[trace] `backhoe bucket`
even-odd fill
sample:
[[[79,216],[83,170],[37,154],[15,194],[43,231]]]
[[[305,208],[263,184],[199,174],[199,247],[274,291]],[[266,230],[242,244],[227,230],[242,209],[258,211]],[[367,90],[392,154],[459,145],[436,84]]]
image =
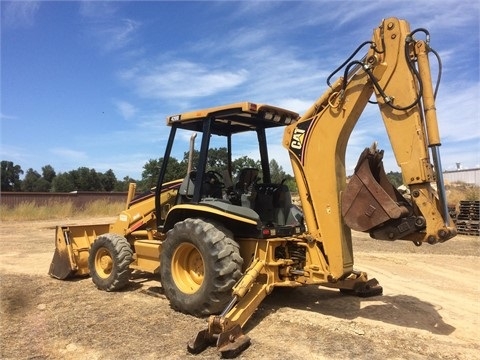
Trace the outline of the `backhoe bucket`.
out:
[[[353,230],[366,232],[391,220],[395,220],[408,216],[411,212],[411,207],[399,192],[389,181],[385,173],[383,166],[383,151],[379,151],[373,146],[370,148],[366,148],[361,154],[354,173],[346,187],[342,197],[342,213],[345,223]]]

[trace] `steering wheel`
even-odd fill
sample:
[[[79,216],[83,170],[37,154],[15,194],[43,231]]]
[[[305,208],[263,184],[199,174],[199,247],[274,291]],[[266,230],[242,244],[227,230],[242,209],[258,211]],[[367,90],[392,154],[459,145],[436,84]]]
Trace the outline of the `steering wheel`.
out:
[[[225,186],[225,184],[223,180],[223,176],[220,173],[216,171],[210,170],[205,173],[206,176],[205,181],[213,185],[219,186],[222,188],[226,187]]]

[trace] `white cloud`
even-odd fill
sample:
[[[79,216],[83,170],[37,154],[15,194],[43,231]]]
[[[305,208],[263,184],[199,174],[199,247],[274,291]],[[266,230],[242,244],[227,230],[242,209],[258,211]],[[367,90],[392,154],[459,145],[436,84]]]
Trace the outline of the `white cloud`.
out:
[[[137,152],[133,153],[130,152],[125,154],[120,159],[116,156],[111,154],[106,154],[100,158],[98,158],[89,163],[92,168],[99,172],[105,172],[112,169],[118,180],[122,180],[126,175],[136,180],[140,180],[143,169],[143,165],[146,164],[149,159],[154,158],[158,158],[163,155],[149,157],[142,153]]]
[[[121,19],[116,22],[112,24],[105,24],[103,28],[97,30],[100,41],[103,41],[104,49],[108,51],[112,51],[124,48],[133,40],[134,35],[136,31],[140,25],[140,23],[131,19]]]
[[[448,88],[441,88],[436,103],[438,120],[440,133],[443,139],[447,141],[463,141],[476,139],[480,141],[480,106],[479,102],[480,96],[480,85],[478,82],[466,87],[464,83],[450,83]]]
[[[198,107],[219,105],[224,103],[245,100],[267,103],[287,108],[302,114],[327,88],[325,81],[330,72],[338,66],[362,40],[370,39],[374,27],[380,24],[382,17],[392,16],[391,10],[398,6],[399,12],[393,15],[411,20],[412,29],[418,26],[432,27],[432,46],[439,44],[445,64],[451,62],[459,63],[458,55],[464,50],[456,42],[446,47],[441,36],[435,30],[447,22],[445,18],[449,12],[442,13],[441,8],[454,8],[452,26],[459,28],[466,25],[460,21],[462,12],[468,12],[469,8],[457,3],[435,4],[436,14],[429,18],[420,15],[429,12],[433,2],[423,1],[416,7],[401,6],[400,1],[362,6],[362,11],[346,12],[350,5],[338,4],[310,3],[307,12],[304,6],[293,6],[286,12],[265,18],[262,22],[253,26],[234,26],[223,33],[213,35],[182,49],[182,60],[170,61],[179,57],[175,52],[156,61],[163,65],[140,64],[123,73],[124,79],[134,83],[136,90],[141,97],[182,101],[182,107],[178,111],[190,110]],[[470,86],[458,83],[448,95],[442,86],[437,104],[441,134],[446,140],[479,139],[478,82]],[[379,147],[385,150],[385,166],[387,170],[398,170],[377,106],[368,106],[349,140],[346,169],[353,170],[360,152],[374,141],[379,141]],[[271,158],[275,158],[285,170],[290,169],[290,162],[286,151],[281,145],[281,134],[271,139],[269,148]],[[289,33],[305,31],[311,38],[303,40],[301,46],[276,35],[283,32],[288,23]],[[269,14],[272,10],[271,6],[264,7],[260,4],[247,3],[238,5],[246,12],[234,12],[240,17],[252,12]],[[247,143],[238,156],[246,155],[257,159],[252,143]],[[319,31],[329,30],[328,39],[312,36],[311,26],[319,27]],[[328,21],[311,9],[327,5]],[[427,23],[434,19],[442,19],[443,23]],[[463,124],[458,125],[459,107]],[[447,146],[443,150],[449,153],[451,147]],[[476,15],[468,14],[468,19]]]
[[[29,149],[21,146],[5,144],[3,141],[0,144],[0,153],[2,160],[12,161],[15,163],[23,164],[23,163],[31,158]]]
[[[314,101],[310,99],[291,98],[287,98],[281,99],[281,98],[277,100],[276,105],[280,107],[294,111],[298,113],[301,115],[309,109],[312,105]]]
[[[245,82],[248,74],[244,69],[233,71],[226,69],[220,69],[184,60],[180,61],[151,66],[147,65],[134,67],[121,73],[121,77],[126,81],[133,83],[136,91],[141,97],[155,99],[184,99],[203,97],[209,96],[235,87]]]
[[[79,151],[71,149],[64,148],[58,147],[59,148],[54,148],[50,149],[50,152],[55,155],[64,159],[75,161],[83,160],[88,158],[87,153],[84,151]]]
[[[126,49],[132,42],[135,38],[137,31],[141,25],[140,22],[132,19],[118,16],[117,5],[111,2],[95,1],[82,1],[80,7],[80,14],[89,22],[89,26],[85,29],[87,34],[94,39],[103,52],[109,52]],[[133,51],[132,49],[127,51]]]
[[[8,28],[24,28],[33,26],[36,14],[38,13],[40,6],[40,1],[11,1],[9,2],[5,2],[2,13],[2,21],[4,25]]]
[[[463,142],[455,144],[445,144],[445,146],[441,146],[440,149],[443,170],[456,170],[456,163],[461,163],[463,168],[476,168],[480,167],[480,141],[471,141],[469,142]]]
[[[5,120],[3,121],[11,120],[15,120],[18,118],[15,116],[5,114],[1,113],[0,114],[0,120]]]
[[[106,18],[112,18],[116,16],[118,12],[118,9],[113,2],[105,1],[82,1],[78,4],[80,5],[79,10],[81,16],[94,20],[102,21]]]
[[[122,117],[126,119],[130,119],[136,115],[137,111],[136,107],[130,103],[126,101],[115,101],[115,104],[117,108],[117,110],[121,115]]]

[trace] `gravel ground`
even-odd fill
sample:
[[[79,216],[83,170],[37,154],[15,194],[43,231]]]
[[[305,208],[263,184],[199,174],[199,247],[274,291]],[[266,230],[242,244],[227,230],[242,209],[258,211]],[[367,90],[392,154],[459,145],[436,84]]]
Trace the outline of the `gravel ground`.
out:
[[[384,289],[384,295],[367,299],[345,296],[332,289],[308,287],[286,291],[274,291],[260,306],[244,329],[252,339],[252,344],[239,358],[248,359],[480,359],[480,303],[479,268],[480,250],[478,237],[459,236],[443,244],[418,247],[406,242],[383,242],[369,239],[362,234],[354,233],[354,245],[357,267],[378,279]],[[55,221],[38,221],[34,222],[5,222],[0,225],[0,239],[2,250],[0,254],[1,300],[0,318],[1,344],[0,359],[215,359],[220,357],[215,347],[195,356],[186,353],[186,342],[206,325],[205,320],[174,312],[163,294],[157,277],[136,276],[124,291],[113,293],[98,291],[89,278],[61,281],[50,278],[47,273],[53,253]],[[92,219],[82,219],[68,223],[90,223]],[[147,290],[155,290],[157,296],[149,295]]]

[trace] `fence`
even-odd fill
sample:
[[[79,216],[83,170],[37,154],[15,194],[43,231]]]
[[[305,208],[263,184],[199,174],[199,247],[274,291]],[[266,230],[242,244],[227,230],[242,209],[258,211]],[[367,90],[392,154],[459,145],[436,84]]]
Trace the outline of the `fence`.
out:
[[[40,192],[0,192],[0,204],[3,206],[14,207],[22,203],[34,203],[39,206],[51,204],[53,202],[62,202],[71,201],[75,207],[82,207],[86,204],[98,200],[104,200],[110,202],[125,202],[127,198],[127,192],[88,192],[80,191],[82,192],[62,193]]]

